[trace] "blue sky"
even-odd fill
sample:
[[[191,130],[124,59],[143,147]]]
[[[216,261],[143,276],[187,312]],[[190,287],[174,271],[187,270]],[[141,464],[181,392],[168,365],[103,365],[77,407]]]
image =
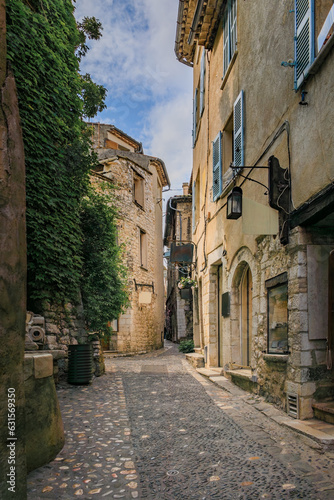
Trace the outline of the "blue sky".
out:
[[[101,39],[90,44],[91,48],[87,55],[82,59],[81,72],[90,74],[95,82],[103,85],[108,89],[107,108],[93,120],[113,124],[142,143],[146,154],[159,157],[165,162],[173,189],[181,189],[183,182],[189,182],[192,158],[191,138],[192,118],[192,70],[177,61],[174,50],[177,15],[179,0],[77,0],[75,15],[78,20],[85,16],[96,16],[103,24],[103,35]],[[180,191],[172,191],[164,196],[180,194]]]

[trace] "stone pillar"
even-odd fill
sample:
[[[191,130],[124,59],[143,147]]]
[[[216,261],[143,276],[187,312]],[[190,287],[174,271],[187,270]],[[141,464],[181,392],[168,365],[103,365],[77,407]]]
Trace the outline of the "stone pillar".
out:
[[[0,336],[1,340],[0,367],[0,444],[0,498],[4,500],[15,498],[26,499],[26,468],[24,426],[24,411],[25,405],[23,373],[26,305],[26,241],[25,218],[25,171],[23,143],[14,76],[6,70],[6,31],[5,0],[0,0],[0,89],[1,94],[0,117],[0,284]],[[15,410],[15,428],[11,422],[8,429],[8,389],[13,397],[15,393]],[[10,403],[14,401],[12,396]]]

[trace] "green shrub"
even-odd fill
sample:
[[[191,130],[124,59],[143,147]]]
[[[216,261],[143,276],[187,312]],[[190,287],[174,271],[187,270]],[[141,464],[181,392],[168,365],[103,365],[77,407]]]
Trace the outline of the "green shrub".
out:
[[[178,347],[179,351],[183,353],[189,353],[194,352],[194,344],[193,340],[183,340],[185,341],[181,341]]]

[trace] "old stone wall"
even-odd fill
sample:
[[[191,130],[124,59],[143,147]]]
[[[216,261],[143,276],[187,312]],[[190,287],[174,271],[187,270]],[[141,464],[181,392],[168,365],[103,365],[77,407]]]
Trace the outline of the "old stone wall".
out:
[[[176,342],[185,339],[193,338],[193,298],[187,299],[182,298],[180,289],[178,287],[178,283],[181,277],[191,276],[191,268],[186,264],[169,262],[167,274],[168,283],[167,296],[166,315],[167,337]],[[192,213],[191,196],[188,195],[188,189],[186,189],[187,193],[182,196],[171,198],[169,202],[172,206],[170,209],[172,214],[170,224],[168,240],[170,245],[170,241],[181,241],[185,243],[192,241],[191,227],[192,221]],[[196,259],[195,251],[192,260]]]
[[[83,308],[81,304],[75,305],[69,303],[64,305],[55,305],[45,302],[42,307],[45,320],[45,332],[46,332],[44,345],[39,348],[52,351],[61,350],[67,355],[68,345],[83,344],[88,341],[88,333],[85,327]],[[59,375],[61,376],[68,371],[68,361],[67,356],[58,360]]]
[[[111,161],[104,160],[103,176],[112,181],[115,186],[115,203],[119,210],[118,229],[119,244],[124,246],[124,262],[128,270],[130,299],[130,307],[118,320],[118,331],[113,335],[110,346],[118,352],[125,353],[149,351],[161,347],[163,338],[163,294],[162,241],[162,227],[161,194],[162,188],[156,170],[144,155],[139,155],[138,163],[120,156],[115,159],[117,151],[110,150]],[[144,197],[139,204],[135,198],[134,183],[135,178],[141,180],[143,184]],[[109,154],[104,151],[104,157]]]
[[[309,418],[313,416],[312,402],[334,396],[334,373],[326,368],[326,330],[321,329],[322,319],[327,316],[328,306],[322,295],[327,286],[322,267],[326,268],[329,252],[334,245],[334,240],[327,234],[296,228],[291,232],[289,244],[285,247],[281,245],[278,238],[267,236],[257,238],[257,251],[253,253],[246,247],[242,247],[228,266],[222,254],[218,261],[219,249],[213,253],[208,263],[208,270],[202,276],[202,290],[204,333],[204,344],[208,349],[208,366],[222,366],[228,371],[232,364],[242,365],[241,347],[241,322],[240,283],[244,270],[249,266],[252,276],[252,292],[251,342],[250,370],[257,383],[257,391],[286,410],[288,393],[299,398],[299,418]],[[287,272],[288,294],[288,344],[289,352],[285,354],[268,354],[268,300],[265,282],[282,274]],[[220,364],[218,358],[218,318],[217,275],[217,264],[223,263],[223,290],[229,290],[231,303],[229,316],[221,319],[221,341],[222,358]],[[310,326],[311,321],[317,321],[318,327],[313,335]],[[321,302],[314,307],[315,295],[321,295]],[[318,277],[314,283],[314,275]]]

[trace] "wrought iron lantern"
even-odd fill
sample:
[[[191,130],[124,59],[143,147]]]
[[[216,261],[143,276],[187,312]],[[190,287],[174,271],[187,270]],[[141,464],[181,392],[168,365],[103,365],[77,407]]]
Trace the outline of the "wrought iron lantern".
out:
[[[239,187],[234,187],[229,195],[227,199],[227,219],[238,219],[242,214],[242,189]]]

